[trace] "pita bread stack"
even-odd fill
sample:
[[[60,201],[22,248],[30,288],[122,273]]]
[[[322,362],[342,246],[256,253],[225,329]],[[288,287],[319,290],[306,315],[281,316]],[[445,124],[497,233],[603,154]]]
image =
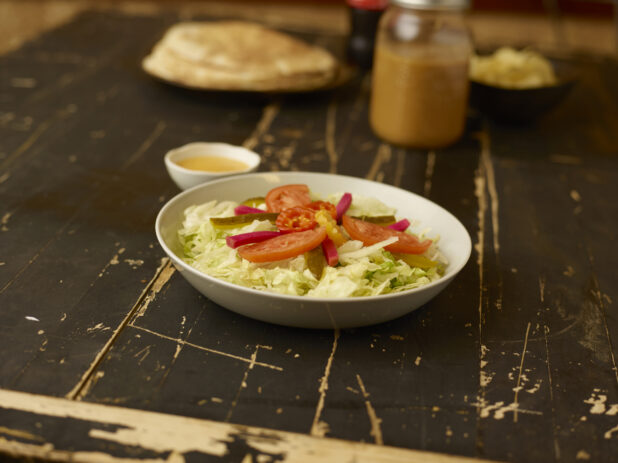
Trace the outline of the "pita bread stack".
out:
[[[144,59],[142,65],[145,71],[154,76],[176,84],[196,88],[226,90],[266,91],[298,91],[320,88],[333,81],[337,72],[337,61],[328,51],[308,44],[290,36],[255,23],[240,21],[223,21],[219,22],[186,22],[172,26],[155,46],[151,54]]]

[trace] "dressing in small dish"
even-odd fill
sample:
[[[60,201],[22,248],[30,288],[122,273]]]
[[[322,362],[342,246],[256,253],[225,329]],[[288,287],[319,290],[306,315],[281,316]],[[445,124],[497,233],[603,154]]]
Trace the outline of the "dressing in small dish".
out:
[[[164,159],[167,170],[172,179],[180,189],[184,190],[217,178],[255,171],[260,163],[260,156],[256,153],[243,147],[222,143],[194,142],[172,150],[166,154]]]

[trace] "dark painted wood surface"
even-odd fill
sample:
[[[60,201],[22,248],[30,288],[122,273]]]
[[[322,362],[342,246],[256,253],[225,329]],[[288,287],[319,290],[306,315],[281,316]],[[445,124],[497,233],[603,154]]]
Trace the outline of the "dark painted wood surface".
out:
[[[202,449],[173,452],[138,440],[125,442],[117,436],[121,425],[49,412],[44,397],[66,398],[76,405],[87,402],[183,416],[281,431],[453,455],[516,462],[614,461],[618,452],[618,377],[616,358],[618,282],[616,277],[618,208],[618,63],[608,59],[577,57],[582,79],[561,107],[530,126],[500,125],[471,111],[466,136],[452,148],[428,152],[390,147],[372,135],[367,120],[369,78],[360,75],[340,89],[307,95],[280,96],[198,93],[159,84],[141,73],[139,62],[167,27],[178,19],[172,15],[141,17],[89,13],[0,59],[0,453],[53,458],[49,444],[63,457],[95,461],[93,455],[196,461],[292,461],[286,453],[267,452],[240,435],[228,435],[222,455]],[[306,170],[366,177],[424,195],[454,213],[469,230],[475,245],[471,261],[446,291],[418,311],[388,324],[339,332],[292,329],[257,322],[224,310],[192,289],[164,257],[154,235],[154,219],[160,207],[178,191],[165,172],[161,156],[172,148],[197,139],[250,145],[263,156],[262,170]],[[340,51],[344,37],[303,35],[307,39]],[[31,401],[2,395],[2,390],[25,392]],[[97,438],[104,429],[116,437]]]

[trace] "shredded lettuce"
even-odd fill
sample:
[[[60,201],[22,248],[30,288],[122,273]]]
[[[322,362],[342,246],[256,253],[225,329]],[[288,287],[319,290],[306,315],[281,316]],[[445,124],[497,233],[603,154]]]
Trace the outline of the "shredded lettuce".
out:
[[[338,248],[340,263],[334,267],[327,266],[319,281],[308,269],[303,255],[293,258],[265,264],[256,264],[241,258],[235,250],[226,245],[225,239],[228,235],[277,229],[271,222],[257,220],[241,228],[231,229],[216,229],[211,225],[210,218],[232,216],[237,203],[229,201],[211,201],[204,204],[189,207],[185,211],[185,218],[178,232],[179,241],[182,245],[184,261],[196,269],[211,276],[235,284],[265,291],[282,294],[315,297],[349,297],[372,296],[403,291],[422,286],[441,277],[440,271],[447,263],[437,248],[437,239],[424,254],[428,258],[439,261],[442,265],[426,269],[411,266],[395,257],[384,248],[398,239],[393,237],[371,246],[364,246],[361,241],[349,240]],[[356,195],[348,212],[352,215],[394,215],[396,211],[374,198],[366,198]],[[335,204],[343,193],[326,197]]]

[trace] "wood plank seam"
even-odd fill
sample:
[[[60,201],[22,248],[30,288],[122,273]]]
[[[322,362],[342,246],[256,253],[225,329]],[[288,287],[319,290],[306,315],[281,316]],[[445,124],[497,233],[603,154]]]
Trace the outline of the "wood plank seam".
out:
[[[595,274],[593,272],[593,297],[595,298],[597,307],[601,315],[605,332],[607,338],[608,346],[612,368],[617,385],[618,387],[618,368],[615,357],[613,344],[610,333],[607,321],[607,316],[606,314],[607,310],[600,288],[598,280]],[[588,258],[592,266],[592,258],[588,252]]]
[[[278,101],[269,104],[264,107],[261,119],[258,122],[254,130],[242,144],[242,146],[252,151],[258,144],[260,140],[269,129],[280,110],[280,104]]]
[[[544,337],[546,361],[548,381],[548,386],[551,410],[552,414],[551,416],[553,443],[555,459],[559,460],[561,455],[558,437],[558,429],[556,423],[554,396],[554,387],[551,370],[550,359],[548,335],[550,331],[549,327],[545,323],[544,328]],[[543,292],[541,292],[541,302],[545,301],[544,300]]]
[[[379,146],[369,171],[365,176],[368,180],[372,180],[380,182],[383,180],[384,174],[380,170],[383,164],[390,162],[392,155],[392,150],[390,144],[381,143]]]
[[[142,291],[136,302],[123,319],[104,345],[102,349],[97,353],[93,361],[77,383],[64,397],[71,400],[79,400],[84,396],[87,391],[85,387],[91,380],[93,374],[105,356],[109,351],[113,344],[140,306],[149,291],[154,285],[163,272],[165,268],[171,264],[168,258],[163,258],[159,267],[155,272],[154,276]]]
[[[479,165],[475,174],[475,194],[478,203],[477,216],[477,222],[478,226],[477,235],[477,240],[474,246],[477,256],[476,262],[478,269],[479,286],[478,297],[478,321],[479,365],[479,386],[476,424],[477,426],[477,434],[475,444],[478,453],[482,453],[484,447],[481,432],[480,434],[482,416],[483,412],[482,408],[486,406],[486,382],[484,369],[486,364],[485,357],[486,347],[483,343],[484,307],[484,257],[485,235],[485,216],[487,207],[486,186],[486,181],[483,162],[479,159]]]
[[[396,156],[396,164],[394,176],[395,178],[393,184],[396,187],[401,188],[403,175],[404,175],[405,165],[406,152],[402,149],[398,149]]]
[[[172,341],[180,345],[185,345],[210,353],[230,358],[250,364],[278,371],[283,371],[283,368],[279,366],[257,361],[253,362],[252,359],[228,353],[189,342],[179,338],[176,338],[162,334],[152,330],[132,324],[128,324],[129,327],[143,331],[166,340]]]
[[[522,349],[521,358],[515,390],[514,398],[513,403],[513,421],[517,423],[518,417],[518,413],[517,415],[519,404],[518,399],[518,395],[521,388],[521,381],[526,353],[528,344],[528,340],[531,323],[528,322],[525,334],[523,347]]]
[[[435,165],[436,159],[436,154],[434,150],[430,150],[427,154],[426,168],[425,173],[425,181],[423,187],[423,195],[428,198],[431,192],[432,183],[432,179],[434,172]]]
[[[319,398],[310,432],[311,436],[318,436],[323,437],[326,433],[329,425],[321,420],[321,413],[322,413],[328,388],[328,382],[334,357],[336,352],[340,333],[339,329],[335,329],[333,332],[333,341],[331,351],[326,363],[323,376],[320,380],[319,393]]]
[[[499,229],[499,201],[496,184],[495,173],[491,153],[491,140],[486,120],[483,124],[483,129],[475,134],[480,144],[481,152],[481,160],[483,167],[482,171],[485,178],[491,216],[493,247],[494,255],[498,267],[500,267],[500,252]],[[502,275],[499,271],[497,275],[498,281],[498,293],[495,305],[498,310],[502,310]]]
[[[251,356],[250,362],[247,366],[242,378],[238,389],[230,405],[230,407],[227,413],[224,422],[230,422],[234,411],[238,403],[242,390],[247,387],[247,382],[249,374],[256,364],[257,356],[260,348],[265,348],[269,350],[273,350],[271,346],[256,345],[255,349]]]
[[[158,121],[154,128],[151,132],[142,143],[137,150],[137,151],[130,155],[122,165],[119,170],[125,170],[145,153],[161,135],[164,131],[167,126],[164,121]]]
[[[365,404],[368,416],[370,421],[371,429],[370,433],[374,438],[375,444],[380,445],[384,445],[384,442],[382,432],[380,425],[382,421],[377,415],[374,408],[369,399],[370,394],[367,391],[360,375],[358,373],[356,376]]]
[[[35,143],[54,123],[59,122],[76,113],[75,105],[70,104],[65,107],[56,111],[54,114],[40,123],[23,143],[14,151],[5,158],[0,164],[0,171],[9,168],[13,162],[30,149]]]
[[[327,108],[326,121],[326,129],[325,133],[326,149],[329,161],[329,173],[334,174],[337,172],[337,166],[339,157],[337,152],[335,140],[337,105],[334,99],[329,104]]]

